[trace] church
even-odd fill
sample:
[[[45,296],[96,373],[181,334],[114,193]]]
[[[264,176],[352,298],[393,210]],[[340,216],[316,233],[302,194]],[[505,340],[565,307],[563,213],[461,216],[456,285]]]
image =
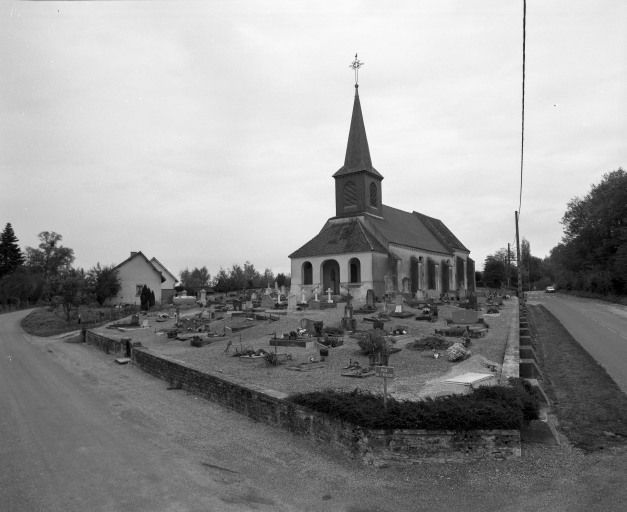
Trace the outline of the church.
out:
[[[383,204],[382,175],[373,167],[356,82],[355,94],[344,164],[333,176],[335,183],[335,216],[328,219],[319,233],[291,254],[291,295],[299,301],[317,296],[324,301],[329,292],[334,295],[351,295],[357,304],[365,303],[368,290],[373,290],[376,299],[401,293],[405,297],[421,300],[438,299],[443,296],[464,298],[475,287],[474,262],[469,256],[470,252],[441,220],[414,211],[408,212]]]

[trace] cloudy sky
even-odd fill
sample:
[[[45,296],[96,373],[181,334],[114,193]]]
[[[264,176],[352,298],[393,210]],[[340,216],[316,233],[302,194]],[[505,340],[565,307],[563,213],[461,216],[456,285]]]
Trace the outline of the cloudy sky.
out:
[[[519,207],[522,57],[522,0],[396,1],[242,1],[2,2],[0,10],[0,228],[10,221],[22,246],[36,246],[41,230],[63,234],[63,245],[74,249],[77,267],[120,263],[135,249],[156,257],[174,273],[206,265],[210,273],[249,260],[260,270],[289,271],[288,255],[314,236],[335,212],[333,173],[343,164],[354,93],[354,76],[349,67],[356,51],[365,64],[359,75],[361,103],[374,167],[383,175],[383,202],[399,209],[420,212],[443,220],[468,248],[480,269],[486,256],[515,240],[514,212]],[[520,229],[536,256],[543,257],[561,240],[560,220],[571,197],[583,195],[608,172],[627,165],[627,1],[529,0],[527,9],[525,158]]]

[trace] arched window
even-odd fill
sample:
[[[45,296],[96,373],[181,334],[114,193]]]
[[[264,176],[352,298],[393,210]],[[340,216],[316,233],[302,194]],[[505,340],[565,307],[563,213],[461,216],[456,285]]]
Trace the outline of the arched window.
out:
[[[351,283],[357,283],[361,282],[360,262],[358,258],[352,258],[349,262],[349,274]]]
[[[378,192],[377,187],[375,183],[371,183],[370,186],[370,205],[374,207],[377,207],[378,203],[378,196],[377,198]]]
[[[353,206],[357,205],[357,187],[353,181],[347,181],[344,187],[343,193],[344,197],[344,206]]]
[[[303,275],[303,281],[302,281],[304,285],[311,285],[313,280],[312,271],[312,265],[311,263],[307,261],[307,262],[303,263],[302,269]]]

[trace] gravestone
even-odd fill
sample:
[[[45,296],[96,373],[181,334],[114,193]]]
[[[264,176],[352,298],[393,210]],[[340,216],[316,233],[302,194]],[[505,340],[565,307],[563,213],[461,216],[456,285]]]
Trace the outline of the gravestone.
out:
[[[397,294],[394,299],[395,309],[395,313],[402,313],[403,311],[403,299],[402,295],[398,294]]]
[[[333,303],[332,295],[332,291],[331,288],[328,288],[326,291],[328,295],[328,299],[327,302],[329,303]]]
[[[267,309],[273,309],[274,307],[274,302],[272,298],[269,294],[262,296],[261,305],[261,307]]]
[[[375,306],[375,301],[374,292],[372,289],[368,289],[366,295],[366,306],[369,308],[374,308]]]
[[[204,289],[203,288],[200,292],[200,302],[203,307],[207,305],[206,290]]]

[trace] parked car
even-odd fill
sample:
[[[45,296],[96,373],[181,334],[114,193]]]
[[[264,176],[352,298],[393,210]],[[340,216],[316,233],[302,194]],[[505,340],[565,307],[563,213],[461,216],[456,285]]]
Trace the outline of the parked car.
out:
[[[556,291],[555,287],[553,286],[547,286],[545,290],[546,293],[555,293]]]

